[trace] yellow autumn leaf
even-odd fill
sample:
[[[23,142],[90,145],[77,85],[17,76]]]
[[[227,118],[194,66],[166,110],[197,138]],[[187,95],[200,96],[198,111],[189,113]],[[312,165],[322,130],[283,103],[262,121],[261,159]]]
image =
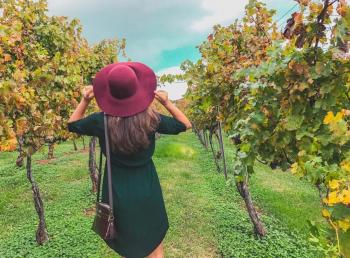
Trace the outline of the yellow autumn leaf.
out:
[[[334,189],[338,189],[339,187],[339,183],[342,181],[340,180],[333,180],[329,182],[329,187],[334,190]]]
[[[335,117],[333,121],[335,123],[336,123],[343,119],[344,113],[342,112],[338,112]]]
[[[328,218],[330,218],[331,214],[330,213],[327,209],[323,209],[322,212],[323,217]]]
[[[323,121],[324,124],[328,124],[332,122],[334,119],[335,118],[333,112],[328,112]]]
[[[293,163],[291,166],[291,171],[293,174],[297,173],[298,169],[298,163]]]
[[[338,192],[337,191],[333,191],[328,194],[327,202],[330,206],[331,205],[342,202],[343,198],[343,196],[342,195],[338,195]]]
[[[343,201],[342,199],[343,204],[348,205],[350,204],[350,190],[344,190],[342,191],[343,197]]]
[[[350,172],[350,162],[347,160],[345,160],[341,162],[341,168],[346,171],[349,172]]]
[[[324,124],[336,123],[343,119],[344,115],[344,112],[343,111],[336,113],[336,116],[334,116],[333,112],[328,112],[326,116],[323,121]]]
[[[16,138],[12,138],[4,141],[0,141],[0,152],[3,151],[13,151],[15,150],[17,145],[17,141]]]
[[[344,219],[346,220],[339,220],[338,223],[339,228],[340,228],[344,231],[346,232],[350,227],[350,223],[349,219]]]

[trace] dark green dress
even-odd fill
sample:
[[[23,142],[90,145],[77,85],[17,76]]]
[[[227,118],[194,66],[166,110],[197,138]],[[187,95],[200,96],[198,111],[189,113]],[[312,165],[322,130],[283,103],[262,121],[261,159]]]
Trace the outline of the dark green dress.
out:
[[[144,151],[130,155],[123,155],[111,153],[112,176],[114,204],[114,212],[116,217],[117,227],[117,238],[112,241],[106,241],[108,246],[124,257],[131,258],[140,258],[149,255],[160,243],[163,239],[169,227],[168,220],[158,176],[152,158],[155,147],[155,133],[150,136],[150,145]],[[68,130],[82,135],[97,136],[102,147],[103,155],[105,153],[104,125],[102,112],[97,112],[75,122],[68,123]],[[163,134],[176,134],[186,131],[186,126],[174,118],[160,114],[160,121],[157,132]],[[107,176],[104,175],[102,190],[102,201],[108,201],[107,186]],[[106,165],[103,173],[106,175]]]

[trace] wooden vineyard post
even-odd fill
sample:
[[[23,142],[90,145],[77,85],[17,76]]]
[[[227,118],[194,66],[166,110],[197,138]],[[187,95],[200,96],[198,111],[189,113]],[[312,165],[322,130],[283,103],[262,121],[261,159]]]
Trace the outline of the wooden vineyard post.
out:
[[[19,153],[17,158],[16,160],[16,164],[18,167],[22,167],[23,166],[23,162],[25,157],[25,154],[23,150],[24,140],[23,136],[19,136],[18,138],[17,136],[17,140],[18,144],[17,149]]]
[[[249,177],[245,176],[244,180],[240,182],[236,182],[236,186],[239,193],[244,200],[247,210],[248,214],[253,225],[255,234],[259,237],[262,237],[266,235],[266,231],[263,224],[262,223],[257,211],[253,203],[250,193],[248,185],[248,178]]]
[[[222,134],[222,125],[221,121],[218,121],[218,126],[219,136],[220,146],[223,160],[224,172],[225,178],[227,181],[227,170],[225,154],[223,139]],[[219,107],[217,107],[217,111],[219,114]]]
[[[213,136],[214,134],[217,139],[219,144],[220,144],[217,130],[216,126],[212,128],[211,128],[209,132],[209,142],[213,156],[217,170],[218,174],[219,173],[221,172],[221,168],[219,162],[222,156],[221,149],[220,147],[220,152],[215,152],[215,150],[213,140]]]
[[[86,149],[85,140],[84,136],[80,137],[82,138],[83,146],[84,151]]]
[[[43,203],[39,188],[34,179],[32,172],[32,159],[31,154],[28,154],[27,157],[26,169],[27,171],[27,178],[31,184],[32,187],[33,199],[35,206],[36,211],[39,219],[39,221],[36,233],[36,239],[37,243],[41,245],[48,241],[50,239],[49,238],[46,227],[46,222]]]
[[[50,142],[48,145],[48,152],[47,159],[53,159],[54,157],[54,142]]]
[[[78,150],[77,145],[75,139],[73,139],[72,142],[73,142],[74,150],[77,151]]]
[[[95,193],[97,192],[98,176],[98,169],[96,163],[96,147],[97,137],[92,137],[90,138],[89,147],[89,163],[88,161],[89,168],[89,172],[92,184],[92,192]]]
[[[205,130],[203,130],[203,135],[204,143],[206,150],[208,147],[208,138],[207,131]]]
[[[202,145],[207,149],[207,145],[205,139],[205,134],[204,130],[201,129],[196,131],[198,132],[197,135]]]

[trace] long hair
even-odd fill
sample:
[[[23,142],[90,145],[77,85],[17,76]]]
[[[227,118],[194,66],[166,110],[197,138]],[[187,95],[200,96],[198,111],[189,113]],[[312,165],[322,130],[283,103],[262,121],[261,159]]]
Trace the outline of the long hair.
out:
[[[112,152],[117,153],[128,154],[132,154],[140,151],[145,149],[149,146],[150,142],[149,135],[154,132],[155,132],[159,124],[160,118],[158,113],[154,111],[150,106],[146,110],[135,115],[127,117],[122,117],[108,116],[108,124],[109,132],[111,143]]]

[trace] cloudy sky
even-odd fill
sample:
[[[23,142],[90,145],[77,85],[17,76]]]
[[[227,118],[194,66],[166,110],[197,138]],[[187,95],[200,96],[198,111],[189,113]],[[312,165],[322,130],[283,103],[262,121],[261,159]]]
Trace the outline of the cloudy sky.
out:
[[[196,46],[202,42],[210,32],[214,24],[228,24],[243,15],[244,6],[248,3],[248,0],[48,0],[50,14],[75,17],[81,20],[85,37],[92,43],[108,38],[126,38],[127,42],[126,50],[129,57],[134,61],[144,62],[151,67],[159,74],[179,71],[178,67],[185,59],[196,60],[199,56]],[[277,10],[276,21],[287,12],[297,10],[296,2],[292,0],[264,0],[269,7]],[[186,89],[185,85],[177,84],[166,87],[172,99],[178,99]],[[287,18],[288,14],[283,20]]]

